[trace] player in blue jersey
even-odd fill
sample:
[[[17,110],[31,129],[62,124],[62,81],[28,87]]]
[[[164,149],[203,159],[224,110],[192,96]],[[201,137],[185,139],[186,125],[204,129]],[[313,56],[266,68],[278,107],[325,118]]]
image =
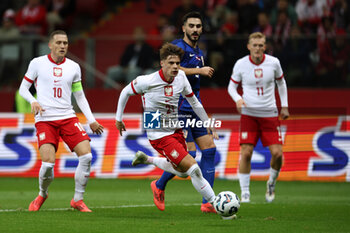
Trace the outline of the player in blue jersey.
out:
[[[193,91],[199,101],[201,101],[199,91],[200,93],[200,78],[204,76],[211,78],[214,72],[213,68],[204,65],[203,52],[199,49],[197,44],[203,29],[201,13],[195,12],[190,12],[183,17],[183,24],[182,29],[184,33],[183,39],[179,39],[172,42],[174,44],[183,49],[185,52],[180,64],[181,68],[185,73],[191,85]],[[200,163],[200,167],[204,177],[210,184],[213,187],[215,175],[215,166],[214,162],[216,151],[216,147],[213,141],[212,135],[208,133],[206,128],[202,127],[191,127],[183,129],[186,138],[189,154],[194,157],[196,156],[196,148],[195,143],[198,145],[202,153],[202,157]],[[153,193],[155,205],[162,211],[165,209],[164,198],[164,192],[167,182],[175,176],[169,172],[164,172],[160,179],[152,182],[151,186]],[[184,97],[180,95],[179,104],[179,120],[185,120],[185,118],[200,120]],[[204,199],[201,206],[201,212],[211,212],[216,213],[212,205]]]

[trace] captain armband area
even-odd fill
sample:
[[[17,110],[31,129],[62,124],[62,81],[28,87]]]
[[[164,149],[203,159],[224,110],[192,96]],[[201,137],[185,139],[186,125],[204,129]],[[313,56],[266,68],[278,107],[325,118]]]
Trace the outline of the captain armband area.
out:
[[[77,82],[76,82],[72,84],[72,92],[75,92],[83,90],[82,86],[81,81]]]

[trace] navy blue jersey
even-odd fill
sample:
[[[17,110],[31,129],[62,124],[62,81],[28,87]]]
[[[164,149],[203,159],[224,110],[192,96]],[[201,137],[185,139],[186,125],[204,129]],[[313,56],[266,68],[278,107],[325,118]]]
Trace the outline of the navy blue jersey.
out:
[[[204,66],[204,60],[203,53],[198,47],[198,46],[194,48],[189,45],[182,39],[178,39],[171,42],[174,44],[183,49],[185,53],[180,63],[181,67],[190,68],[200,68]],[[187,75],[189,82],[194,93],[200,102],[201,102],[200,95],[199,96],[200,88],[200,75],[198,74],[196,75]],[[179,110],[186,111],[192,111],[192,109],[190,105],[186,99],[184,97],[180,96],[179,103]]]

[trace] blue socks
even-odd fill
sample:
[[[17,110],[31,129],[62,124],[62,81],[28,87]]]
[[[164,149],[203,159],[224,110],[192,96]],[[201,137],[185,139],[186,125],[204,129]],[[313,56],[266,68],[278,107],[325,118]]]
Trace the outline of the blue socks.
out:
[[[213,185],[215,177],[215,161],[216,147],[212,148],[210,148],[208,149],[202,150],[202,156],[200,164],[200,167],[203,174],[203,176],[208,182],[211,186],[212,188],[213,186]],[[207,203],[207,202],[203,197],[203,203]]]
[[[166,185],[168,181],[172,179],[175,175],[171,173],[167,172],[163,172],[162,176],[158,179],[156,183],[156,187],[162,190],[165,190]],[[189,154],[193,157],[195,158],[196,154],[196,151],[189,151]]]

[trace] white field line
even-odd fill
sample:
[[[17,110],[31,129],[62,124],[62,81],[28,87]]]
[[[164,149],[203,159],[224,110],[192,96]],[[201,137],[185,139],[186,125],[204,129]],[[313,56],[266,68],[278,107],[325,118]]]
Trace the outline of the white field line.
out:
[[[88,207],[91,209],[108,209],[127,208],[134,208],[151,207],[155,207],[155,205],[153,204],[145,204],[143,205],[129,205],[111,206],[104,206]],[[0,209],[0,213],[5,212],[28,212],[28,209],[16,208],[18,209]],[[66,211],[74,209],[72,208],[51,208],[47,209],[42,209],[39,211]],[[198,206],[201,204],[199,203],[186,203],[182,204],[167,204],[167,206]]]

